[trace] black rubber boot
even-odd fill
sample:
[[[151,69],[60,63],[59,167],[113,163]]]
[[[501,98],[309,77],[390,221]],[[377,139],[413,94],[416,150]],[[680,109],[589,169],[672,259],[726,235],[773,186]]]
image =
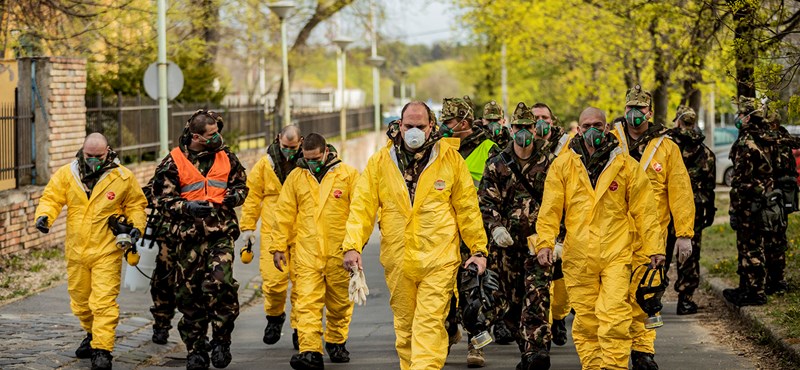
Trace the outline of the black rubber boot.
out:
[[[112,356],[110,352],[106,350],[94,349],[91,355],[91,370],[108,370],[112,369]]]
[[[758,294],[746,289],[737,288],[735,289],[727,289],[723,290],[723,295],[726,300],[739,307],[746,306],[757,306],[767,304],[767,299],[766,294]]]
[[[632,370],[658,370],[659,368],[657,364],[654,359],[654,354],[636,351],[632,351],[631,354]]]
[[[187,357],[186,368],[188,370],[207,370],[209,367],[209,362],[208,353],[204,351],[191,351]]]
[[[310,352],[303,352],[292,356],[290,362],[291,367],[296,370],[320,370],[324,369],[324,365],[321,353],[308,351]]]
[[[167,328],[158,328],[154,327],[153,330],[152,338],[152,342],[156,344],[163,345],[167,344],[169,336],[169,329]]]
[[[768,295],[776,295],[780,296],[785,294],[788,290],[788,283],[784,280],[779,280],[772,282],[767,282],[765,289],[765,293]]]
[[[679,294],[679,299],[677,305],[677,315],[687,315],[696,314],[698,308],[695,302],[693,302],[692,297],[684,294]]]
[[[212,341],[211,362],[215,368],[224,368],[228,366],[231,362],[232,358],[230,351],[230,342],[222,342]]]
[[[286,315],[285,313],[278,316],[267,316],[268,323],[265,329],[263,339],[263,343],[270,345],[277,343],[281,336],[282,327],[284,323]]]
[[[293,347],[295,350],[299,350],[299,338],[297,329],[295,329],[293,330],[292,339]]]
[[[91,349],[92,334],[87,332],[87,336],[84,338],[75,352],[76,357],[82,359],[87,359],[92,357],[92,347]]]
[[[346,363],[350,361],[349,353],[345,346],[346,342],[340,344],[326,343],[325,347],[330,359],[334,363]]]
[[[507,326],[503,320],[500,320],[495,323],[494,328],[494,335],[496,344],[505,345],[510,344],[515,341],[514,337],[512,333]]]
[[[566,327],[565,320],[553,320],[552,327],[551,325],[552,342],[558,346],[562,346],[566,344],[567,340],[567,331]]]
[[[521,362],[517,364],[516,369],[519,370],[549,370],[551,365],[548,351],[541,350],[537,352],[528,352],[522,354]]]

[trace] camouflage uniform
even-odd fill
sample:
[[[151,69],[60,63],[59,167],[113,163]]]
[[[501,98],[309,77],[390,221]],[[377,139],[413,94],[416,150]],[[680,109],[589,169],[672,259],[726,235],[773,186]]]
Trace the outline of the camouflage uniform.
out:
[[[734,143],[730,152],[730,158],[734,166],[733,171],[730,208],[731,226],[736,232],[738,259],[739,290],[745,292],[749,292],[755,296],[764,297],[766,273],[764,244],[768,233],[773,232],[762,220],[763,211],[766,206],[766,195],[773,190],[775,172],[772,161],[775,149],[769,139],[763,123],[758,124],[752,122],[741,128],[738,139]],[[739,112],[760,118],[762,117],[753,99],[739,98]]]
[[[695,206],[694,236],[691,240],[692,244],[692,255],[682,263],[677,262],[677,279],[674,286],[676,292],[690,298],[699,285],[700,277],[699,266],[702,230],[712,224],[716,209],[714,205],[716,180],[715,154],[703,142],[705,137],[701,132],[693,129],[686,129],[674,128],[670,130],[669,135],[681,150],[683,160],[691,180]],[[668,269],[674,254],[674,245],[677,239],[674,227],[670,222],[668,233],[666,251],[666,268]],[[691,108],[679,106],[677,114],[682,121],[692,125],[696,122],[696,114]]]
[[[172,328],[171,321],[174,317],[177,306],[175,294],[176,286],[176,278],[174,261],[176,248],[170,242],[170,224],[154,207],[152,189],[154,178],[142,189],[148,201],[151,212],[147,226],[153,230],[154,240],[159,249],[154,270],[150,282],[150,294],[153,302],[150,311],[154,319],[153,328],[167,330]]]
[[[768,135],[771,141],[776,143],[773,155],[775,176],[774,175],[775,186],[780,188],[790,198],[794,198],[795,202],[786,202],[796,205],[797,183],[797,175],[796,163],[792,150],[800,148],[800,140],[792,136],[784,127],[779,125],[779,117],[776,112],[772,112],[767,117],[770,128]],[[796,206],[786,210],[784,222],[776,231],[767,234],[764,248],[767,273],[765,291],[768,294],[784,292],[787,288],[787,284],[784,278],[784,270],[786,265],[785,254],[788,249],[788,242],[786,234],[788,225],[788,214],[797,211]]]
[[[498,145],[499,148],[504,149],[510,144],[511,140],[510,131],[508,127],[497,122],[495,122],[503,119],[503,108],[493,100],[484,106],[483,117],[483,124],[481,127],[485,129],[489,134],[489,138]],[[491,123],[487,121],[492,121]]]
[[[521,350],[528,352],[544,349],[550,334],[547,316],[549,305],[549,287],[550,269],[542,267],[528,251],[526,236],[535,234],[535,224],[542,197],[547,170],[554,157],[549,151],[540,148],[527,160],[518,159],[511,144],[501,154],[493,157],[488,161],[478,194],[485,227],[489,236],[496,227],[505,227],[515,240],[511,247],[499,247],[494,243],[490,249],[490,269],[498,273],[500,278],[500,288],[496,293],[496,313],[512,331]],[[525,179],[520,181],[512,171],[510,162],[516,164]],[[522,182],[526,181],[534,190],[536,194],[529,194]],[[522,316],[523,326],[519,325]]]
[[[209,351],[205,344],[209,321],[212,327],[212,343],[230,344],[235,319],[239,313],[238,291],[239,283],[233,278],[234,242],[240,235],[235,209],[222,205],[216,205],[210,215],[203,219],[196,219],[184,211],[185,199],[181,197],[178,168],[170,153],[157,168],[153,184],[153,195],[156,208],[176,223],[174,235],[179,242],[175,249],[177,306],[183,316],[178,325],[179,331],[189,353]],[[235,206],[241,206],[248,193],[245,170],[236,156],[224,146],[217,150],[225,151],[228,156],[231,168],[227,186],[227,195],[236,197]],[[188,130],[181,138],[180,149],[204,177],[212,166],[216,151],[193,152],[187,148]]]

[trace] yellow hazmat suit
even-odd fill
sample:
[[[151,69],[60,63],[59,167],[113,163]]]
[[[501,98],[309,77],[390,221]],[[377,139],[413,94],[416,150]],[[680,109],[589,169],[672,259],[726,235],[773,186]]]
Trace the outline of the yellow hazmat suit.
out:
[[[573,325],[573,339],[584,369],[627,369],[631,342],[628,329],[631,321],[631,307],[627,299],[633,251],[631,247],[631,226],[635,226],[644,238],[648,254],[657,254],[659,246],[659,232],[651,187],[635,160],[617,147],[612,153],[608,164],[599,177],[597,185],[593,188],[580,156],[571,150],[555,159],[548,172],[542,205],[537,223],[538,238],[532,236],[528,242],[533,243],[537,253],[545,248],[553,248],[559,229],[563,211],[567,231],[563,252],[563,269],[569,301],[576,313]],[[630,212],[636,223],[631,225],[628,218]]]
[[[694,219],[695,211],[691,183],[679,147],[665,135],[650,140],[645,149],[639,166],[644,169],[652,187],[658,210],[658,222],[660,229],[660,255],[665,253],[667,230],[670,220],[673,218],[677,237],[693,238],[694,234]],[[649,330],[644,327],[644,322],[647,316],[636,302],[635,294],[639,283],[646,269],[642,268],[632,277],[630,285],[630,299],[633,310],[633,320],[631,326],[632,350],[655,354],[654,344],[656,337],[656,330]],[[634,238],[635,253],[633,263],[634,267],[650,263],[649,256],[641,249],[642,243],[641,238],[637,234]],[[615,133],[618,137],[624,150],[628,152],[627,136],[621,123],[617,123],[615,127]]]
[[[562,320],[567,317],[571,309],[569,305],[566,287],[563,277],[552,281],[549,288],[550,296],[550,312],[551,320]],[[572,151],[569,148],[569,143],[576,134],[572,132],[563,133],[559,139],[555,151],[556,157]]]
[[[281,191],[282,185],[273,168],[275,164],[269,155],[265,155],[256,164],[247,177],[247,185],[250,191],[242,207],[242,217],[240,223],[241,231],[255,230],[258,218],[262,219],[259,264],[260,273],[262,278],[262,293],[264,297],[264,309],[267,316],[281,316],[285,311],[286,299],[289,281],[295,281],[291,246],[295,244],[294,229],[290,230],[289,245],[286,254],[289,265],[283,272],[275,268],[272,256],[269,252],[274,221],[274,211]],[[297,328],[296,315],[293,310],[296,306],[297,294],[296,289],[292,289],[291,295],[292,311],[290,315],[290,324],[292,328]]]
[[[350,211],[350,204],[358,175],[357,169],[340,162],[327,172],[320,183],[308,169],[298,168],[292,171],[285,181],[275,212],[275,221],[269,253],[286,252],[289,236],[296,232],[296,243],[293,254],[295,274],[294,287],[298,294],[297,305],[293,310],[297,315],[299,347],[300,352],[322,352],[322,311],[324,306],[326,313],[326,328],[324,336],[326,343],[343,344],[347,339],[354,304],[348,298],[350,275],[343,267],[342,241],[345,236],[345,227]]]
[[[433,146],[427,167],[420,174],[413,204],[410,200],[407,186],[397,165],[395,148],[391,143],[371,157],[357,185],[347,226],[347,236],[343,244],[343,251],[355,250],[361,252],[373,229],[376,212],[380,209],[381,231],[380,261],[384,267],[387,284],[391,295],[390,302],[393,311],[397,350],[401,369],[442,369],[447,356],[448,338],[444,325],[458,269],[461,262],[459,232],[472,254],[480,252],[487,255],[487,241],[478,204],[477,194],[471,175],[457,149],[448,142],[441,140]]]
[[[88,197],[79,175],[79,159],[58,169],[45,188],[35,213],[35,220],[42,216],[48,216],[49,228],[61,212],[63,206],[67,206],[67,220],[65,246],[68,287],[72,312],[77,316],[84,330],[93,335],[91,348],[112,351],[115,340],[115,330],[119,320],[119,306],[115,300],[119,293],[123,250],[116,246],[115,237],[106,222],[111,215],[124,215],[140,232],[144,231],[146,220],[145,208],[147,201],[136,179],[128,169],[121,166],[108,170],[100,178]]]

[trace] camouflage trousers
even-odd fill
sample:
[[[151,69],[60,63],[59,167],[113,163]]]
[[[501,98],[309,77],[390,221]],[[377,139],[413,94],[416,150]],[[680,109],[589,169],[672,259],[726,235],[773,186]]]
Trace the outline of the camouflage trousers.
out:
[[[552,276],[552,268],[540,265],[535,255],[528,255],[524,261],[524,300],[521,315],[520,333],[522,337],[521,349],[524,354],[546,349],[551,339],[550,325],[548,320],[550,305],[549,287]]]
[[[786,265],[786,251],[788,250],[787,229],[788,228],[784,227],[765,236],[764,255],[765,253],[766,281],[766,285],[771,285],[784,280],[784,272]],[[786,223],[788,226],[788,218]]]
[[[700,255],[702,236],[702,230],[695,230],[695,236],[691,239],[692,249],[692,254],[683,263],[676,261],[677,271],[677,278],[674,284],[674,288],[676,292],[691,297],[695,291],[699,287],[700,279]],[[668,231],[666,250],[666,267],[665,274],[669,269],[675,253],[674,246],[677,239],[674,228],[671,222]]]
[[[490,254],[489,268],[499,274],[500,289],[495,294],[495,317],[497,321],[502,320],[506,326],[510,330],[521,350],[523,342],[523,336],[520,330],[520,323],[526,291],[526,258],[529,254],[527,249],[513,248],[494,248]]]
[[[203,241],[184,240],[177,252],[176,300],[178,309],[183,315],[177,327],[189,352],[207,350],[205,343],[209,322],[212,328],[212,342],[230,343],[235,320],[239,314],[238,289],[240,284],[233,278],[234,242],[229,236]]]
[[[739,284],[740,288],[746,288],[751,290],[758,294],[764,294],[766,275],[766,265],[765,248],[766,237],[763,231],[753,228],[747,228],[740,226],[736,232],[736,242],[738,258],[738,264],[737,273],[739,276]]]
[[[164,329],[168,330],[172,328],[171,321],[175,315],[176,305],[176,298],[175,294],[176,286],[176,271],[174,263],[174,250],[164,242],[159,242],[159,252],[156,259],[156,263],[150,284],[150,294],[153,302],[150,311],[153,316],[155,329]]]

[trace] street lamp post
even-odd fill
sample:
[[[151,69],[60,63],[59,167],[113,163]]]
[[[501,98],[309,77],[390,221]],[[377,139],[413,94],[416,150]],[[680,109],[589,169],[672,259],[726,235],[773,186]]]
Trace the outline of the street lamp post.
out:
[[[346,135],[346,108],[347,100],[345,96],[346,74],[346,47],[354,41],[345,37],[340,37],[332,41],[339,47],[339,60],[338,67],[339,65],[338,78],[338,88],[341,102],[340,117],[340,137],[341,141],[340,148],[340,154],[342,158],[344,158]]]
[[[367,60],[372,65],[373,79],[373,94],[374,116],[374,129],[376,134],[380,135],[381,122],[380,109],[380,68],[385,62],[385,58],[375,55],[374,55]]]
[[[290,100],[289,88],[288,65],[287,33],[285,21],[289,11],[295,7],[294,3],[289,1],[282,1],[268,5],[269,9],[278,16],[280,20],[281,36],[282,62],[282,82],[284,87],[283,92],[284,122],[284,126],[287,126],[291,124]]]
[[[407,70],[404,69],[400,71],[401,81],[400,90],[400,100],[401,100],[400,104],[401,106],[405,104],[406,102],[406,91],[405,80],[408,73]]]

